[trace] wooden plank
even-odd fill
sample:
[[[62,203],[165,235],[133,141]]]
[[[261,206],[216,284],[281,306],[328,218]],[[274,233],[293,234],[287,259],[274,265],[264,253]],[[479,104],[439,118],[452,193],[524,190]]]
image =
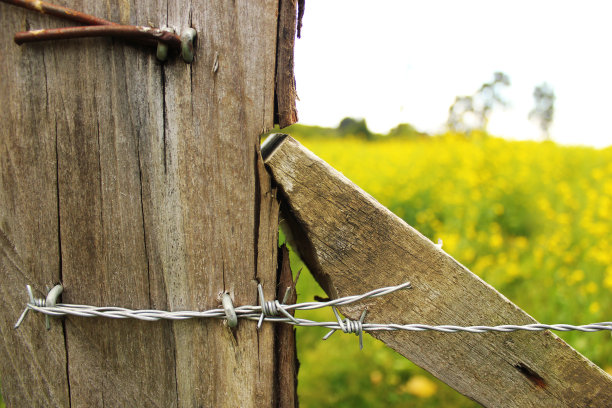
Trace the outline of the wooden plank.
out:
[[[367,292],[376,288],[410,281],[414,288],[363,303],[342,308],[342,312],[351,319],[358,319],[364,307],[368,308],[367,321],[374,323],[478,325],[533,324],[535,320],[370,196],[289,136],[277,135],[263,147],[265,161],[280,189],[293,225],[293,238],[303,259],[329,296],[333,298]],[[612,377],[574,350],[551,332],[488,333],[484,334],[424,332],[373,332],[374,336],[463,394],[486,406],[523,407],[608,407],[612,397]]]
[[[220,321],[144,322],[73,318],[53,321],[51,332],[45,332],[42,317],[31,314],[19,330],[11,329],[26,300],[25,284],[43,290],[61,280],[65,287],[63,302],[174,310],[198,310],[218,307],[220,292],[229,291],[236,305],[257,304],[257,281],[263,283],[267,298],[276,295],[278,203],[259,152],[259,135],[273,126],[279,0],[220,2],[209,0],[169,0],[109,2],[58,0],[60,4],[120,23],[197,29],[196,58],[190,66],[178,58],[161,65],[155,58],[154,51],[112,39],[91,39],[49,42],[18,47],[11,40],[14,32],[30,28],[57,27],[72,24],[0,3],[0,88],[7,97],[5,109],[0,110],[0,178],[0,292],[8,309],[0,319],[0,384],[8,406],[126,406],[190,407],[195,406],[273,406],[275,398],[275,336],[270,324],[257,331],[254,322],[242,322],[231,332]]]
[[[298,10],[298,4],[297,0],[280,0],[278,32],[279,43],[277,49],[276,84],[275,117],[275,123],[279,123],[280,129],[298,122],[296,104],[297,95],[295,86],[294,69],[294,47],[297,25],[296,17]]]

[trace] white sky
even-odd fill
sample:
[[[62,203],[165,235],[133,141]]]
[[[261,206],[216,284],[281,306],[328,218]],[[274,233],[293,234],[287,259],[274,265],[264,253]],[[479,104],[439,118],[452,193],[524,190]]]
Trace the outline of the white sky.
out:
[[[296,40],[295,63],[300,123],[334,127],[346,116],[365,118],[371,131],[385,132],[400,123],[412,123],[419,131],[440,132],[447,118],[448,109],[457,95],[471,95],[485,82],[492,80],[494,71],[501,71],[509,75],[512,85],[502,93],[512,106],[494,110],[489,125],[489,133],[515,139],[539,139],[540,131],[536,123],[526,118],[533,105],[533,88],[545,81],[553,87],[556,95],[555,116],[551,131],[552,140],[566,144],[584,144],[600,147],[612,145],[612,36],[612,1],[549,1],[539,0],[491,1],[307,0],[301,39]]]

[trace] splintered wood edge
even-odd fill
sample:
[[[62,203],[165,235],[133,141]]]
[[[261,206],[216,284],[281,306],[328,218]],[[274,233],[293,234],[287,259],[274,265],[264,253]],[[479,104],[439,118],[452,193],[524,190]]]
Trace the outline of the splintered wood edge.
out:
[[[270,135],[265,139],[261,145],[261,154],[265,163],[268,159],[273,153],[275,149],[281,145],[283,141],[289,135],[281,133],[278,133]]]
[[[401,283],[392,280],[402,279],[401,267],[404,261],[414,262],[409,274],[422,288],[408,295],[397,293],[368,304],[368,315],[373,321],[397,323],[418,322],[419,317],[458,320],[457,324],[470,320],[482,325],[481,318],[492,324],[524,324],[536,322],[529,315],[379,203],[372,197],[288,135],[276,134],[269,137],[262,147],[262,155],[284,197],[281,206],[302,259],[331,298],[357,294],[363,289],[364,275],[354,276],[355,259],[363,254],[375,258],[381,253],[389,256],[389,249],[368,246],[368,238],[391,239],[377,234],[377,222],[405,237],[395,236],[394,244],[407,244],[411,258],[403,258],[401,254],[385,260],[389,269],[372,267],[377,287]],[[371,334],[465,395],[485,405],[528,406],[594,406],[599,401],[603,407],[612,396],[612,378],[602,370],[550,332],[529,332],[474,334],[375,332]],[[344,248],[334,247],[337,240],[367,246],[354,252],[343,253]],[[359,310],[345,307],[342,311],[353,320]],[[443,290],[434,299],[426,298],[428,290]],[[394,303],[394,309],[379,308],[379,303]],[[431,308],[437,305],[446,309],[441,312]],[[338,258],[330,261],[320,253]],[[333,231],[346,226],[350,228],[342,232]],[[349,220],[357,225],[345,225]],[[350,234],[361,235],[353,239]],[[449,324],[445,321],[436,324]]]

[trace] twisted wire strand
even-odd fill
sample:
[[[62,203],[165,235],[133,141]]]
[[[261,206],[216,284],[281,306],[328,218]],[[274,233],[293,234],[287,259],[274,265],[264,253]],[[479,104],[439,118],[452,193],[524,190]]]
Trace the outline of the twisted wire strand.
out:
[[[360,295],[355,295],[343,297],[323,302],[307,302],[290,305],[284,305],[286,310],[298,309],[301,310],[312,310],[326,307],[347,305],[367,298],[373,298],[383,296],[402,289],[411,289],[412,287],[410,282],[406,282],[399,285],[380,288],[371,291]]]
[[[555,324],[537,324],[516,325],[482,326],[429,325],[421,324],[397,324],[389,323],[385,324],[375,323],[362,323],[361,328],[363,332],[384,331],[410,331],[415,332],[434,331],[446,333],[456,333],[460,332],[475,333],[529,331],[533,332],[549,330],[560,331],[564,332],[569,331],[594,332],[601,331],[612,331],[612,322],[601,322],[583,325]],[[296,318],[299,323],[294,323],[288,319],[279,317],[272,317],[265,319],[272,322],[278,322],[307,327],[318,327],[327,328],[331,330],[340,330],[346,333],[357,333],[346,326],[346,318],[342,326],[337,322],[321,322],[300,318]],[[257,319],[260,315],[254,316],[245,315],[244,318],[252,320]],[[360,321],[351,321],[353,324]]]
[[[386,331],[407,331],[414,332],[433,331],[445,333],[455,333],[459,332],[474,333],[528,331],[533,332],[546,330],[591,332],[602,331],[612,331],[612,322],[601,322],[583,325],[557,324],[544,324],[538,323],[521,325],[475,326],[409,324],[381,323],[367,323],[363,321],[365,313],[360,320],[345,319],[343,323],[334,307],[350,304],[362,300],[382,296],[406,288],[411,288],[410,282],[399,285],[381,288],[359,295],[348,296],[324,302],[307,302],[288,305],[282,304],[278,300],[261,302],[258,306],[248,305],[236,307],[235,311],[238,318],[259,321],[266,320],[272,322],[289,324],[297,326],[326,328],[332,330],[326,338],[337,329],[347,333],[353,333],[361,337],[361,332]],[[44,300],[34,298],[26,304],[26,308],[50,316],[58,317],[67,315],[85,317],[100,317],[120,319],[135,319],[147,321],[154,321],[162,319],[171,320],[183,320],[195,318],[204,318],[227,319],[224,308],[219,308],[200,311],[166,311],[150,309],[136,310],[126,308],[109,306],[101,307],[86,305],[58,303],[54,306],[45,306]],[[288,311],[295,310],[312,310],[324,307],[333,307],[337,320],[332,322],[322,322],[291,316]]]

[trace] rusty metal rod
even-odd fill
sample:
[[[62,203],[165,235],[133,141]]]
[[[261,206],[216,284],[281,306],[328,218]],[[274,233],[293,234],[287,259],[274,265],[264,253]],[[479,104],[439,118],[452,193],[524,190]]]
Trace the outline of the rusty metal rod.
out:
[[[14,39],[16,43],[20,45],[24,43],[52,40],[67,39],[90,37],[119,37],[127,39],[140,41],[145,40],[151,40],[154,46],[159,41],[167,44],[174,49],[180,51],[181,47],[181,39],[173,33],[160,29],[141,26],[121,25],[103,25],[101,26],[87,26],[71,27],[55,29],[46,29],[20,32],[16,33]]]
[[[66,19],[87,25],[116,25],[116,23],[90,15],[64,7],[56,5],[39,0],[0,0],[2,2],[36,11],[42,14],[46,14]]]
[[[2,2],[21,7],[41,13],[50,15],[91,26],[122,26],[119,24],[65,7],[56,5],[39,0],[0,0]],[[153,36],[149,38],[146,36],[137,38],[140,44],[155,47],[159,40],[170,45],[175,49],[180,52],[180,37],[174,33],[170,32],[166,32],[162,37]],[[28,40],[29,36],[19,33],[15,37],[15,42],[19,44],[26,42],[37,41],[35,40]],[[119,34],[104,34],[103,36],[109,35],[114,36],[122,36]],[[125,38],[136,39],[133,35],[129,35]],[[54,37],[57,38],[78,38],[76,37]],[[17,39],[18,36],[26,40]],[[98,36],[96,35],[86,35],[89,36]]]

